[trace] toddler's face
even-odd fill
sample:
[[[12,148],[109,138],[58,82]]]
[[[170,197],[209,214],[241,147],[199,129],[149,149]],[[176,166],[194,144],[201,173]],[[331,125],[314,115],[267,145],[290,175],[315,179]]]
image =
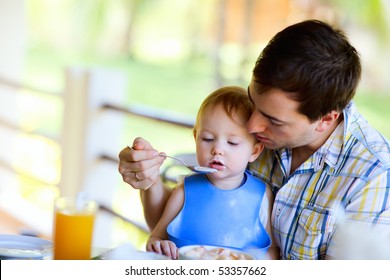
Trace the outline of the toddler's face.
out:
[[[246,126],[246,119],[239,114],[234,114],[231,119],[222,106],[219,105],[213,108],[207,108],[200,120],[195,139],[196,143],[197,159],[200,165],[214,168],[219,170],[211,176],[225,176],[242,175],[248,163],[256,159],[261,150],[258,152],[257,142],[254,136],[248,133]]]

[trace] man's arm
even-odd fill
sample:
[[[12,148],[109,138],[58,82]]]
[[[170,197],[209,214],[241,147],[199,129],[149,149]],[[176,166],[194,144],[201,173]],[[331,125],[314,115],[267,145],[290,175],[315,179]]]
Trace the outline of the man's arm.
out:
[[[144,216],[148,226],[150,230],[154,229],[162,215],[166,204],[172,192],[172,189],[166,186],[164,186],[161,179],[160,179],[149,188],[145,190],[141,190],[140,194],[141,200],[143,206]]]
[[[160,177],[160,167],[166,158],[159,156],[159,153],[153,148],[149,142],[144,139],[139,137],[134,140],[131,148],[127,147],[121,150],[119,154],[119,161],[118,172],[122,175],[123,181],[127,183],[135,189],[139,189],[145,217],[148,226],[151,230],[155,227],[163,212],[166,203],[172,191],[168,187],[164,186]]]

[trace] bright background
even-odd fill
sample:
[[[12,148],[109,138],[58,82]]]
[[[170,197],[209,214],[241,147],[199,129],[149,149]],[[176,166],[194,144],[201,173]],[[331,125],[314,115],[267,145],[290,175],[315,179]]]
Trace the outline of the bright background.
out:
[[[7,133],[1,129],[0,166],[1,173],[0,188],[0,205],[19,217],[20,213],[29,212],[28,220],[51,216],[52,200],[59,195],[58,185],[61,181],[62,147],[53,139],[60,138],[63,119],[63,102],[59,96],[66,86],[64,71],[69,67],[79,67],[87,69],[103,68],[121,72],[126,78],[127,88],[123,106],[142,104],[193,118],[201,102],[210,92],[223,85],[248,85],[254,63],[262,49],[275,33],[287,26],[305,19],[322,19],[340,26],[360,53],[363,64],[363,77],[355,99],[361,111],[372,125],[389,138],[390,128],[386,123],[390,116],[390,80],[388,76],[390,69],[390,21],[390,1],[379,0],[206,0],[0,0],[0,15],[14,23],[15,27],[5,26],[0,34],[3,46],[0,57],[5,62],[1,68],[0,78],[8,78],[29,86],[55,93],[46,96],[25,89],[11,98],[5,94],[0,94],[0,116],[23,128],[22,132]],[[126,143],[131,144],[135,137],[142,136],[149,140],[158,150],[173,154],[194,152],[191,130],[168,126],[132,117],[126,120],[121,127],[121,141],[112,144],[112,149],[119,153]],[[141,223],[143,219],[138,193],[122,182],[119,173],[115,171],[115,183],[104,188],[96,188],[99,197],[105,197],[114,210]],[[147,236],[118,219],[110,245],[129,240],[141,249]],[[26,210],[25,201],[35,206],[38,212]],[[37,224],[36,231],[44,231],[45,226]],[[16,13],[4,12],[9,8]],[[10,175],[8,164],[13,169]],[[41,136],[48,135],[49,139]]]

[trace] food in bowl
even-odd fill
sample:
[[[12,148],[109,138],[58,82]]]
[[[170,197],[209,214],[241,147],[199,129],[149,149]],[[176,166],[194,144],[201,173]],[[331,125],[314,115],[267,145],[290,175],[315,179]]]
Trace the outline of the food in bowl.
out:
[[[253,256],[245,252],[233,249],[221,247],[213,246],[204,246],[200,245],[200,246],[191,245],[189,246],[184,246],[179,249],[179,259],[198,260],[253,260],[254,258]]]

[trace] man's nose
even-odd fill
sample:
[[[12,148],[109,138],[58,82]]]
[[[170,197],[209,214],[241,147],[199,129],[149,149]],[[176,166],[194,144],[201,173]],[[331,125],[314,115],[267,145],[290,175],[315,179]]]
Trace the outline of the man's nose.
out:
[[[247,129],[249,133],[254,134],[252,133],[257,133],[265,131],[267,127],[267,122],[265,118],[259,114],[257,113],[252,113],[252,114],[248,122],[247,123]]]

